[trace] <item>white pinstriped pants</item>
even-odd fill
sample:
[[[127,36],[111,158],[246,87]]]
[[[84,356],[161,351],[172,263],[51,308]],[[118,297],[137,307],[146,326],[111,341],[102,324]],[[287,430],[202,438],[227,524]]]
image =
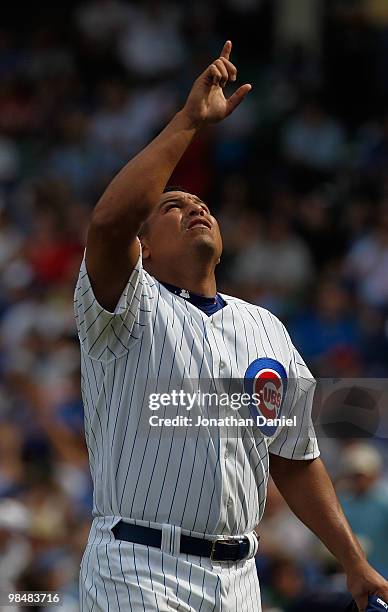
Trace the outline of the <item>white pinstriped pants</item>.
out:
[[[216,563],[207,558],[183,554],[174,554],[174,547],[179,540],[180,530],[171,526],[163,526],[162,535],[162,551],[156,548],[115,540],[110,528],[120,519],[113,517],[94,519],[89,539],[81,564],[80,581],[80,604],[81,612],[146,612],[178,610],[184,612],[261,612],[260,590],[254,558],[235,563]],[[138,520],[137,524],[157,525]],[[169,552],[165,552],[169,543]]]

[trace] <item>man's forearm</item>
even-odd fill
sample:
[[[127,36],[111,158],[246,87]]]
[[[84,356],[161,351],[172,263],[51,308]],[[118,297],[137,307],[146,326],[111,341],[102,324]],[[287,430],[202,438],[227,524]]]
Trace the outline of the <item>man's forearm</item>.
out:
[[[111,223],[126,228],[133,227],[134,223],[139,225],[150,213],[157,202],[166,184],[180,159],[196,134],[197,129],[185,111],[181,110],[173,118],[160,134],[144,149],[130,161],[123,168],[112,181],[100,199],[93,212],[93,217],[95,222]]]
[[[365,562],[365,556],[342,511],[331,481],[321,460],[301,461],[288,460],[271,454],[270,459],[270,471],[275,483],[291,509],[302,522],[313,531],[338,560],[346,572],[350,572],[358,564]]]

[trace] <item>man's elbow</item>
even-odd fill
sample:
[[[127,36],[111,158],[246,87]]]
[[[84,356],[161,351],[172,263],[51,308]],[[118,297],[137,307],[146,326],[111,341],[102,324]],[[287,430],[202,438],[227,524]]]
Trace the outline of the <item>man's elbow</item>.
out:
[[[108,237],[117,238],[124,235],[128,238],[136,236],[142,224],[145,220],[149,213],[148,209],[133,207],[129,210],[118,210],[111,206],[103,204],[96,206],[91,216],[90,223],[90,228],[95,234]]]
[[[114,228],[120,225],[121,221],[122,223],[123,212],[115,210],[114,207],[103,205],[98,204],[92,213],[90,223],[91,226],[97,230],[100,229],[105,229]]]
[[[122,214],[102,207],[99,209],[95,209],[92,214],[89,226],[89,234],[97,237],[102,241],[120,241],[124,240],[127,242],[136,236],[141,224],[134,215]]]

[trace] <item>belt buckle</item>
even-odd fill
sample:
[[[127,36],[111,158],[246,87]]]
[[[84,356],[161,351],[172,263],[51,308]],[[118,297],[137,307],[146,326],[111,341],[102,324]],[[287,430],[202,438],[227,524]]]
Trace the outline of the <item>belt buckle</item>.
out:
[[[213,556],[215,551],[216,546],[218,542],[224,542],[228,539],[226,538],[219,538],[214,540],[213,539],[210,555],[210,560],[214,561],[215,560]]]
[[[222,559],[215,559],[214,556],[215,550],[218,543],[224,543],[236,546],[240,546],[243,542],[243,538],[225,537],[221,538],[219,538],[213,541],[211,550],[210,555],[210,559],[213,561],[222,561]],[[229,561],[233,561],[232,557]]]

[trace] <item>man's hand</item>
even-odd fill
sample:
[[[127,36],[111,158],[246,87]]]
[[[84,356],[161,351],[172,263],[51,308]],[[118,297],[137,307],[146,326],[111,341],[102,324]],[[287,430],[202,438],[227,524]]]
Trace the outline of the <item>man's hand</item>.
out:
[[[364,612],[367,608],[368,602],[368,596],[373,595],[380,596],[383,600],[388,601],[388,582],[379,574],[365,561],[347,571],[347,585],[350,592],[353,596],[356,602],[360,612]]]
[[[194,126],[199,127],[204,125],[221,121],[233,112],[236,107],[240,104],[251,88],[251,84],[245,84],[241,86],[227,99],[224,95],[223,89],[229,81],[235,82],[237,75],[237,68],[229,61],[232,45],[231,41],[227,41],[222,50],[220,57],[213,62],[195,81],[187,100],[183,110],[186,115]]]

